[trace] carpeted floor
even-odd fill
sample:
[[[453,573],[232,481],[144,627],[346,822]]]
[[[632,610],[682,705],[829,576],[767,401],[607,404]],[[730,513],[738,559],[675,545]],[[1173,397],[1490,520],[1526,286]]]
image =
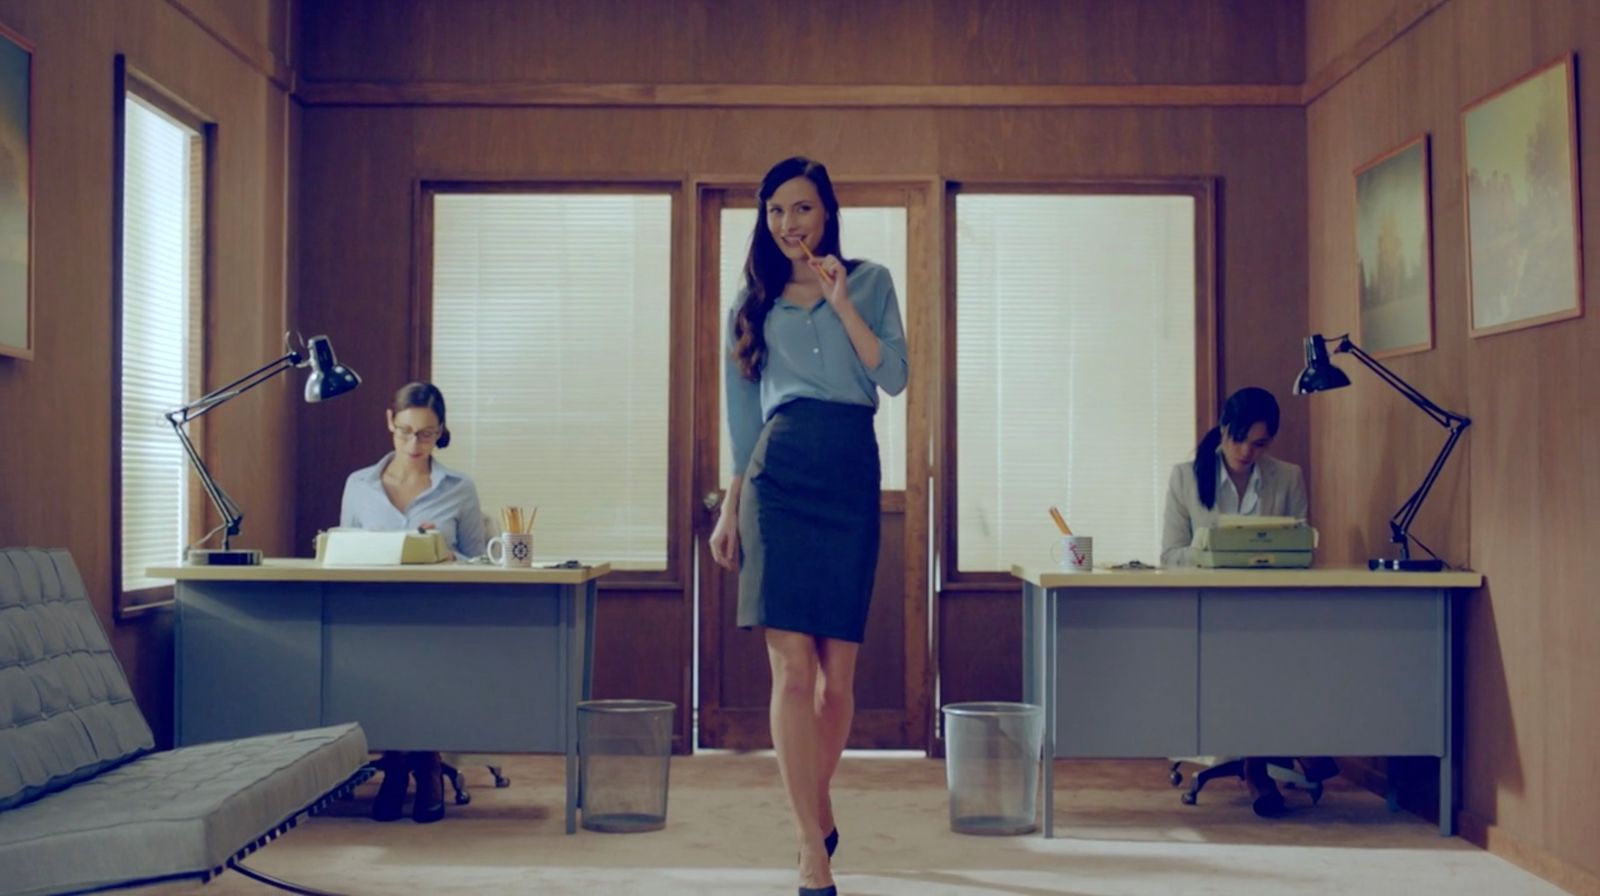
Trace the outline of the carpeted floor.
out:
[[[1305,794],[1286,790],[1291,815],[1270,822],[1254,818],[1241,782],[1211,782],[1193,807],[1181,805],[1160,760],[1062,761],[1057,766],[1056,836],[974,837],[950,832],[943,762],[905,754],[850,753],[834,782],[842,841],[834,865],[841,894],[887,896],[1213,894],[1235,896],[1298,894],[1544,896],[1561,890],[1408,814],[1388,812],[1382,799],[1335,779],[1315,808]],[[665,830],[643,834],[563,833],[561,757],[516,757],[506,763],[512,786],[496,791],[482,767],[469,770],[474,800],[437,824],[374,823],[366,815],[374,784],[260,851],[247,864],[301,885],[348,894],[760,894],[794,893],[794,844],[772,755],[709,753],[672,760],[669,817]],[[142,888],[143,896],[266,894],[272,890],[230,872],[209,884]]]

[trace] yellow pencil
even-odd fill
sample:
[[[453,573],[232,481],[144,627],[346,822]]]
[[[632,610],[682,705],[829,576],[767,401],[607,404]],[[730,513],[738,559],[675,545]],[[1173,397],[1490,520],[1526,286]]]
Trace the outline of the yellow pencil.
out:
[[[1049,507],[1049,513],[1058,528],[1064,536],[1071,536],[1072,533],[1066,522],[1056,506]]]
[[[816,257],[803,238],[798,241],[801,248],[809,260],[815,261]],[[828,272],[819,268],[818,271],[824,282],[830,285],[833,283],[833,276]]]

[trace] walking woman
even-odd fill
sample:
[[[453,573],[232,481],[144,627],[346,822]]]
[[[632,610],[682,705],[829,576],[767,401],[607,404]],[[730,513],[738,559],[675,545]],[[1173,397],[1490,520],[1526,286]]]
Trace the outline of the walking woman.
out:
[[[738,626],[763,629],[772,672],[771,733],[797,832],[800,896],[836,894],[829,861],[839,841],[829,790],[854,717],[853,681],[858,651],[863,639],[879,549],[880,460],[873,425],[880,390],[893,396],[904,390],[908,375],[904,329],[893,281],[886,267],[863,260],[842,259],[839,205],[823,164],[797,156],[780,162],[765,175],[759,190],[760,208],[744,269],[744,281],[728,324],[726,404],[735,471],[709,546],[717,563],[739,571]]]

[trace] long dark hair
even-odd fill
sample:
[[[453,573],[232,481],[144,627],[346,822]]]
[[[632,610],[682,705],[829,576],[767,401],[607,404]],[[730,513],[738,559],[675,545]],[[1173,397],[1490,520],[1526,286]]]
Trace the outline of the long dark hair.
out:
[[[766,222],[766,205],[779,187],[797,177],[805,177],[815,185],[826,215],[823,234],[814,252],[819,257],[830,255],[843,258],[840,246],[840,209],[831,180],[823,163],[796,155],[777,163],[764,176],[757,193],[759,205],[744,269],[746,296],[735,315],[732,354],[745,378],[754,381],[759,380],[767,349],[764,336],[764,321],[775,301],[783,292],[792,274],[792,263],[772,237]],[[846,273],[854,269],[856,262],[845,259]]]
[[[438,418],[441,432],[435,444],[438,448],[447,448],[450,442],[450,432],[446,424],[446,407],[442,392],[433,384],[426,382],[411,382],[400,388],[395,394],[391,403],[391,411],[397,414],[410,408],[423,408],[433,411]]]
[[[1218,457],[1216,452],[1220,445],[1224,427],[1232,441],[1244,441],[1255,423],[1265,423],[1269,436],[1275,436],[1279,428],[1280,412],[1277,401],[1269,391],[1258,387],[1247,387],[1234,392],[1224,403],[1218,425],[1210,429],[1198,445],[1193,465],[1200,501],[1208,510],[1215,507]]]

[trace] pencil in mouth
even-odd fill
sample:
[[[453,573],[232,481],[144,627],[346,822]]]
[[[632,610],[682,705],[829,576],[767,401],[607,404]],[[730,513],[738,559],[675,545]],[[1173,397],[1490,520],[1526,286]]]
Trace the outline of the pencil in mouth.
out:
[[[802,236],[797,241],[808,260],[815,261],[816,257]],[[833,281],[833,277],[829,272],[819,269],[818,273],[826,283],[831,284]]]

